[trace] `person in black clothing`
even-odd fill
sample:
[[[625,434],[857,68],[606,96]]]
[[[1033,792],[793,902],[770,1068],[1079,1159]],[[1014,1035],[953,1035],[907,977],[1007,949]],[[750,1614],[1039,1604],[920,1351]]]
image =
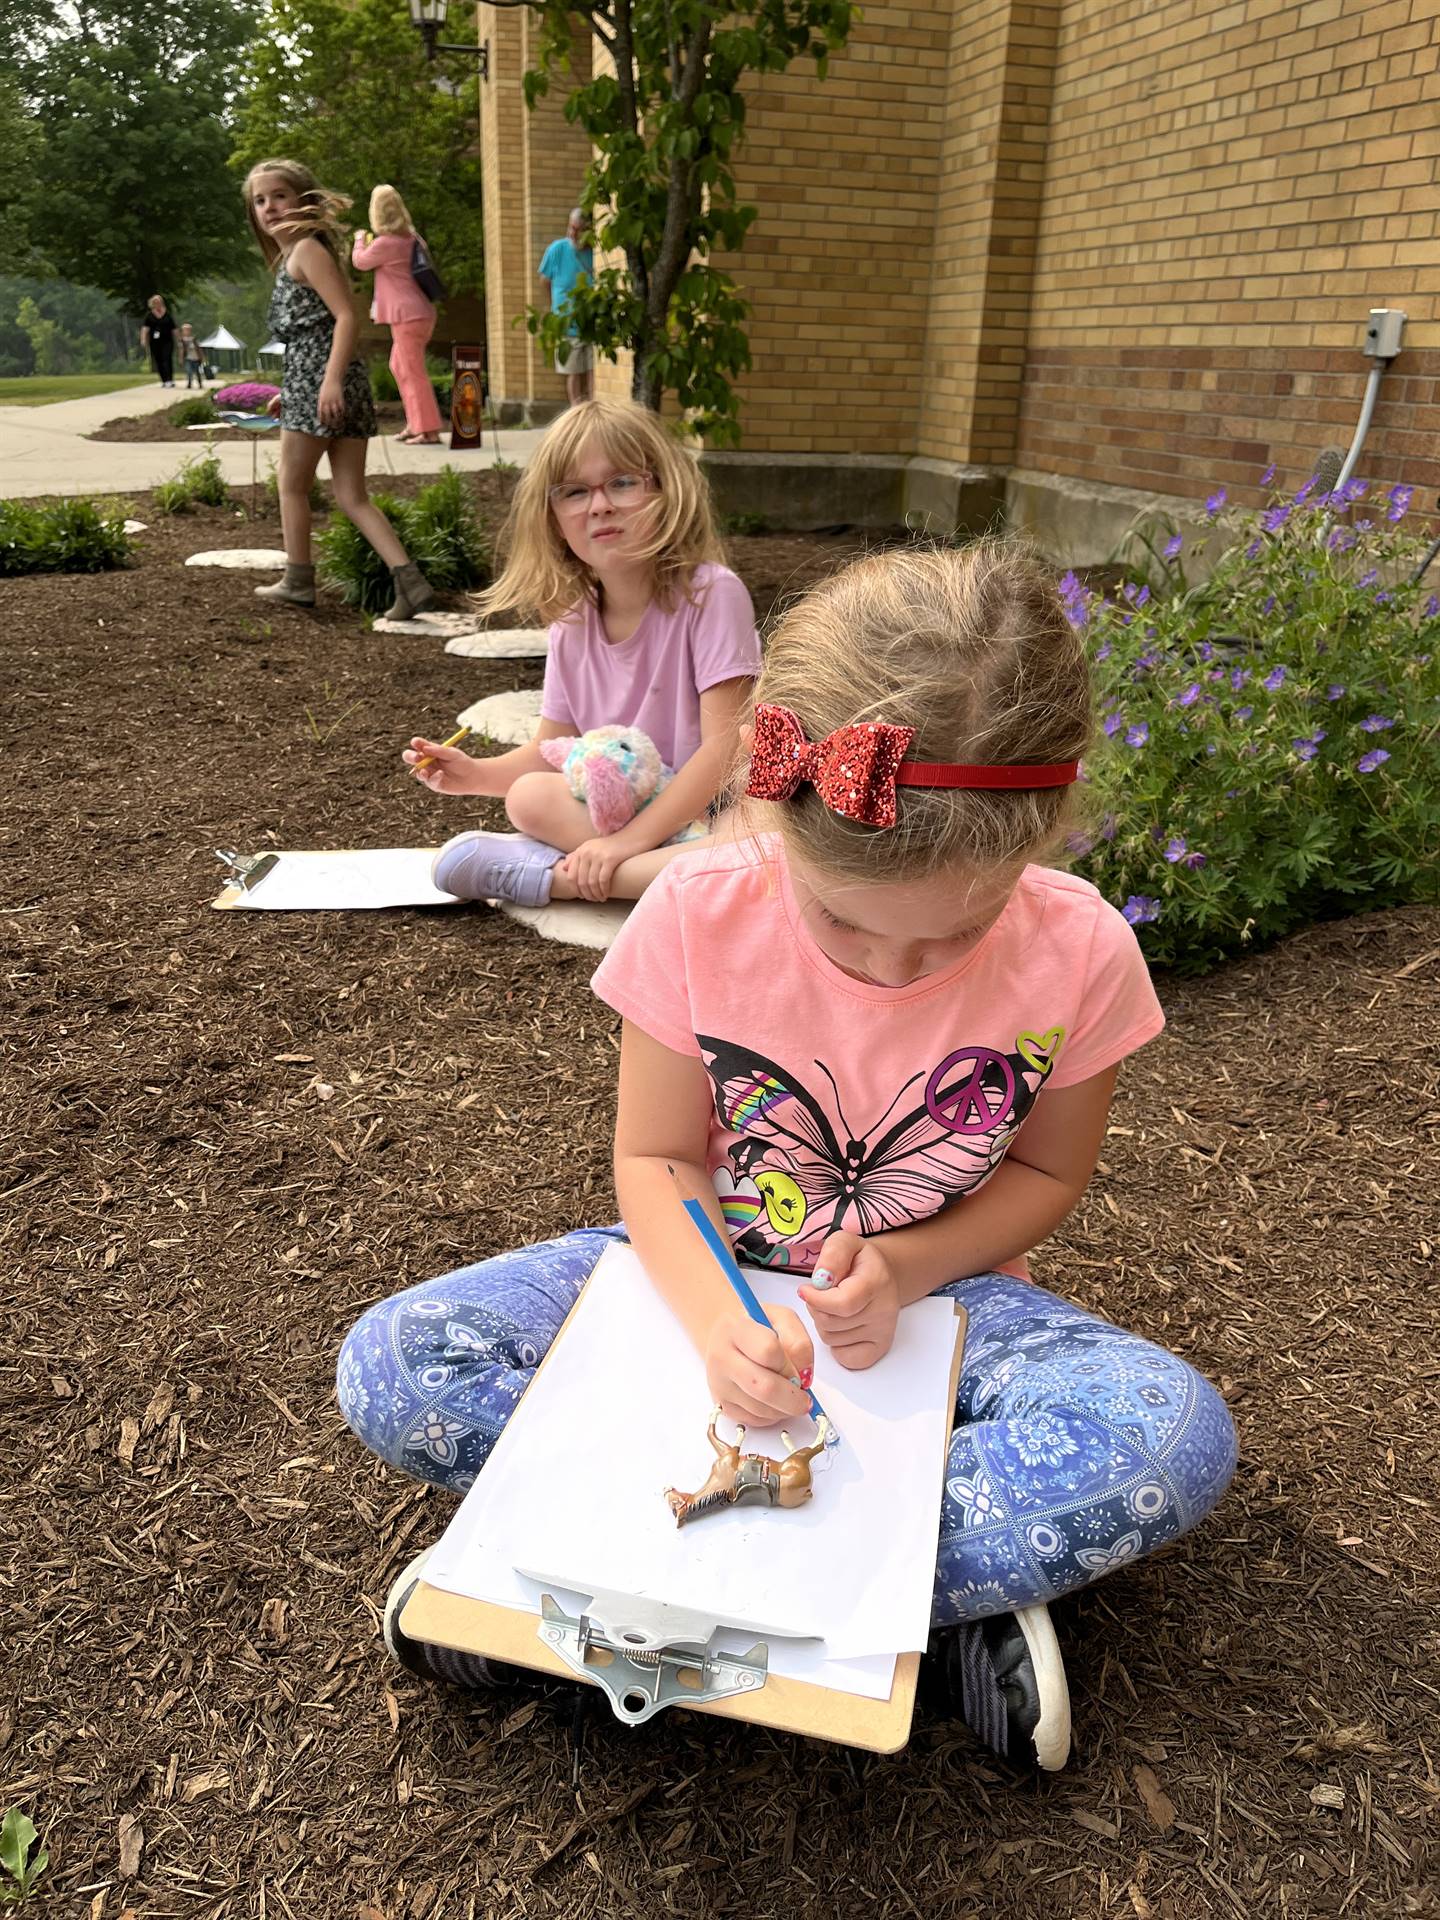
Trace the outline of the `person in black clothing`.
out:
[[[175,324],[173,317],[169,315],[163,297],[156,293],[148,302],[146,315],[140,330],[140,342],[143,348],[148,348],[160,385],[173,388],[173,347]]]

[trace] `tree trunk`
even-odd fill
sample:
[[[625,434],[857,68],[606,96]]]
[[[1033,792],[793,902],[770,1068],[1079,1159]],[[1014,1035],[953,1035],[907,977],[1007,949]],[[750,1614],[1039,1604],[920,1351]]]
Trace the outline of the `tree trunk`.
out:
[[[632,398],[658,413],[665,387],[648,365],[652,347],[666,338],[670,300],[689,259],[700,196],[693,161],[676,157],[671,162],[664,223],[643,295],[645,316],[643,340],[636,343]],[[705,74],[710,52],[711,20],[703,16],[696,24],[685,47],[682,66],[677,70],[672,42],[672,97],[689,118]]]
[[[631,398],[637,403],[654,412],[660,411],[664,388],[649,366],[648,357],[637,352],[635,356]]]
[[[633,360],[631,397],[634,402],[654,412],[659,412],[664,388],[650,364],[650,355],[663,338],[663,328],[657,328],[648,309],[642,309],[641,333],[630,342]],[[633,253],[626,249],[633,283],[637,264],[643,265],[637,248]]]

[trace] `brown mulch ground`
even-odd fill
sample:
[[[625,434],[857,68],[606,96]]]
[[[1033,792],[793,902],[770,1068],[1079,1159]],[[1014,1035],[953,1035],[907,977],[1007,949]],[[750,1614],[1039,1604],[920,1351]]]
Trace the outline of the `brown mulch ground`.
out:
[[[107,422],[84,437],[94,441],[134,443],[139,442],[183,442],[205,446],[205,436],[172,422],[167,406],[150,413],[120,417]],[[177,394],[176,401],[202,397],[193,391],[189,395]],[[234,437],[227,429],[222,437]],[[222,436],[217,427],[217,438]]]
[[[124,416],[109,421],[85,437],[89,440],[111,442],[185,442],[205,444],[205,435],[172,422],[168,407],[148,414]],[[388,436],[403,429],[405,422],[403,406],[396,402],[378,404],[376,408],[377,419],[382,433]],[[190,395],[177,394],[176,400],[201,397],[193,389]],[[235,437],[229,430],[224,430],[223,438]],[[222,437],[221,430],[217,428],[217,438]]]
[[[151,525],[133,572],[0,585],[12,742],[3,847],[6,1323],[4,1565],[8,1657],[0,1713],[0,1793],[46,1830],[53,1860],[41,1914],[416,1920],[564,1915],[1172,1920],[1435,1913],[1438,1701],[1434,1217],[1440,914],[1398,911],[1318,929],[1203,982],[1161,982],[1171,1027],[1126,1070],[1095,1188],[1041,1264],[1073,1296],[1180,1349],[1221,1382],[1242,1431],[1242,1469],[1221,1511],[1185,1542],[1056,1610],[1074,1692],[1077,1755],[1065,1776],[1018,1783],[954,1724],[923,1714],[904,1754],[866,1757],[692,1717],[629,1732],[591,1707],[577,1760],[571,1695],[472,1701],[409,1680],[377,1650],[376,1616],[394,1572],[444,1524],[447,1502],[377,1466],[345,1431],[332,1401],[333,1358],[346,1326],[380,1294],[511,1244],[613,1216],[606,1129],[615,1022],[586,993],[593,955],[548,945],[484,909],[321,917],[212,915],[216,845],[438,842],[458,812],[399,776],[399,742],[540,667],[454,660],[432,643],[374,634],[334,606],[311,617],[256,606],[249,576],[180,569],[186,551],[257,540],[255,525],[214,513]],[[761,607],[854,548],[854,541],[762,538],[733,544]]]

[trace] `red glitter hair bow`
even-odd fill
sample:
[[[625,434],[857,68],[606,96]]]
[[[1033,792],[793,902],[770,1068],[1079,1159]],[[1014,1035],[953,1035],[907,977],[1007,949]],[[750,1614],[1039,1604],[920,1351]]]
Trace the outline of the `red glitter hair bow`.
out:
[[[896,824],[898,786],[1026,790],[1072,784],[1078,776],[1078,761],[1041,766],[1005,766],[907,761],[904,757],[916,737],[914,728],[883,722],[858,722],[839,728],[817,743],[808,742],[798,717],[787,706],[762,703],[755,710],[752,755],[746,794],[775,803],[791,798],[803,782],[810,782],[831,812],[873,827],[888,828]]]

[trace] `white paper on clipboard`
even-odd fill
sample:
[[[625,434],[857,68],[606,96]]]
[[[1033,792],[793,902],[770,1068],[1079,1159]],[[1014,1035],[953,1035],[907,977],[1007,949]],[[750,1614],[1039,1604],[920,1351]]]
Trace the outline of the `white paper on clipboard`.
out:
[[[930,1621],[942,1485],[937,1469],[950,1424],[949,1381],[957,1324],[949,1299],[926,1300],[905,1308],[892,1352],[875,1368],[852,1374],[835,1364],[818,1341],[815,1389],[845,1440],[815,1462],[815,1498],[796,1511],[736,1506],[678,1529],[662,1495],[667,1482],[694,1489],[704,1481],[713,1458],[705,1433],[709,1412],[703,1365],[680,1326],[661,1304],[631,1249],[617,1244],[604,1255],[564,1334],[528,1395],[511,1445],[504,1436],[425,1566],[428,1584],[492,1603],[538,1611],[538,1588],[514,1571],[525,1566],[568,1579],[572,1596],[586,1584],[694,1608],[735,1626],[737,1651],[747,1621],[785,1621],[816,1640],[771,1642],[774,1669],[877,1698],[888,1695],[895,1655],[924,1648]],[[753,1278],[763,1300],[792,1306],[805,1318],[794,1281],[768,1271]],[[777,1431],[749,1432],[745,1446],[774,1455],[784,1451]],[[810,1436],[807,1421],[791,1439]]]

